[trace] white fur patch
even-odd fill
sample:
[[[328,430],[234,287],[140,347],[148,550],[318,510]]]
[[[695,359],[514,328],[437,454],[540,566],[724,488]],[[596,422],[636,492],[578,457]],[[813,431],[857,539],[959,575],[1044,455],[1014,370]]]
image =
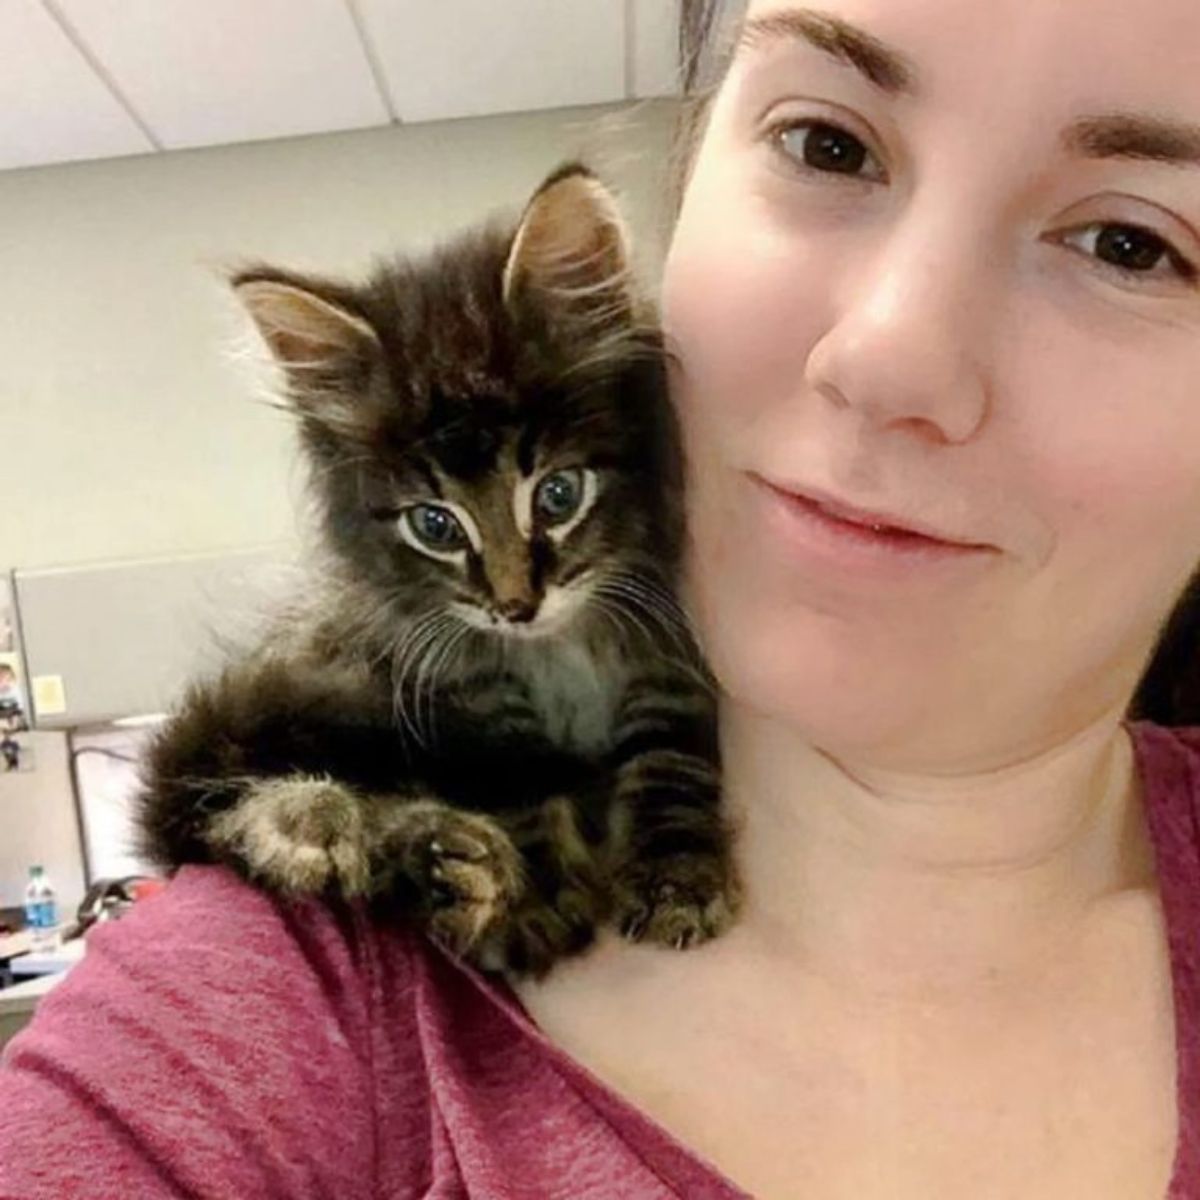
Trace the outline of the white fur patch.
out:
[[[620,658],[614,655],[610,661],[598,662],[595,654],[574,639],[542,643],[522,642],[513,659],[513,666],[529,686],[533,701],[545,723],[548,734],[555,742],[586,752],[600,752],[610,743],[617,702],[625,689],[627,673]]]
[[[563,632],[581,611],[589,593],[585,576],[565,587],[550,585],[547,589],[535,618],[527,622],[513,622],[488,612],[477,606],[460,602],[452,602],[448,607],[449,611],[466,624],[501,637],[524,641],[537,641]]]

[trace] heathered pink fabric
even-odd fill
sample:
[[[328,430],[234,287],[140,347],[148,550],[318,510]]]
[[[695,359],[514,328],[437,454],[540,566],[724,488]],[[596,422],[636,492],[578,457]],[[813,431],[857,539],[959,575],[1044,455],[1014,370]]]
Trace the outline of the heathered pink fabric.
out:
[[[86,959],[43,1003],[34,1022],[7,1046],[0,1074],[0,1196],[5,1200],[154,1200],[169,1197],[237,1199],[622,1200],[732,1200],[745,1194],[545,1041],[505,988],[462,968],[417,937],[312,904],[282,905],[216,868],[188,868],[163,893],[90,936]],[[1180,1134],[1171,1200],[1200,1200],[1200,729],[1172,731],[1134,726],[1169,933],[1177,1008]]]

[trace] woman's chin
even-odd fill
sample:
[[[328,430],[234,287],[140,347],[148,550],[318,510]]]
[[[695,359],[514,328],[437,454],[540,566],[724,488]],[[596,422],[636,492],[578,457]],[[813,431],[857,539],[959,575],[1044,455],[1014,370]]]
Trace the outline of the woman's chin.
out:
[[[792,648],[771,651],[726,644],[710,649],[711,663],[726,700],[727,719],[737,721],[739,713],[756,722],[766,722],[786,728],[821,748],[866,747],[903,740],[912,734],[919,718],[912,703],[901,705],[880,672],[864,680],[859,673],[829,661],[829,656],[800,655]]]
[[[985,761],[1002,752],[1003,730],[1013,731],[1013,723],[995,720],[994,697],[968,686],[965,679],[942,677],[906,656],[887,658],[863,645],[838,644],[836,639],[807,639],[793,630],[789,638],[755,635],[717,638],[708,648],[709,659],[724,696],[722,721],[728,733],[737,738],[740,730],[774,738],[796,738],[839,760],[895,770],[953,770],[975,761]]]

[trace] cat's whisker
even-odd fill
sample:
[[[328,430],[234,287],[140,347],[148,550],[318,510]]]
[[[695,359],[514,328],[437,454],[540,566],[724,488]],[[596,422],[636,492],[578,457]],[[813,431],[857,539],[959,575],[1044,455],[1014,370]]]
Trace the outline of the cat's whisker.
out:
[[[613,629],[616,635],[623,641],[625,637],[626,632],[618,617],[612,613],[604,602],[596,602],[592,609],[607,622]]]
[[[437,629],[443,621],[449,619],[445,613],[439,610],[425,615],[417,621],[397,648],[393,658],[393,710],[397,724],[401,724],[409,730],[419,745],[424,744],[419,718],[419,707],[415,701],[411,715],[406,700],[408,674],[413,665],[422,661],[425,649],[436,636]],[[414,700],[419,699],[419,683],[414,689]]]
[[[655,619],[681,648],[686,652],[693,642],[690,624],[674,596],[662,586],[650,579],[625,572],[617,572],[606,577],[602,584],[625,595]]]
[[[459,623],[459,627],[451,632],[443,643],[441,653],[437,658],[430,675],[429,691],[430,703],[430,740],[436,744],[437,730],[436,726],[437,710],[435,704],[439,671],[450,662],[453,654],[474,631],[464,623]]]
[[[652,593],[644,592],[626,584],[615,582],[608,585],[612,592],[624,596],[639,607],[663,626],[665,631],[673,636],[682,635],[689,630],[686,621],[673,606],[666,603],[659,597]]]
[[[422,644],[412,690],[412,699],[414,720],[419,732],[420,743],[427,749],[431,744],[429,728],[422,710],[425,694],[425,684],[431,661],[439,647],[439,636],[441,623],[439,623]]]
[[[414,686],[417,720],[425,734],[427,746],[432,744],[437,698],[435,687],[438,666],[447,640],[447,632],[453,628],[454,620],[448,614],[445,619],[437,624],[422,652],[422,659]]]
[[[618,611],[624,614],[628,621],[639,630],[645,640],[652,643],[657,641],[650,627],[637,610],[637,606],[628,602],[628,598],[614,592],[608,593],[612,606]]]
[[[625,584],[637,590],[651,594],[659,598],[683,619],[683,612],[675,595],[662,583],[656,578],[646,573],[637,573],[627,570],[617,570],[607,577]]]
[[[393,674],[392,700],[393,722],[398,728],[409,731],[416,742],[420,744],[420,732],[409,713],[405,698],[406,677],[408,672],[413,638],[408,638],[402,644],[393,660],[392,670]]]
[[[606,579],[595,585],[595,590],[605,594],[614,600],[624,604],[644,615],[665,633],[673,637],[678,631],[672,614],[647,596],[627,586],[619,580]]]
[[[390,655],[395,655],[415,630],[408,628],[397,644],[394,633],[399,613],[403,611],[403,596],[389,592],[369,608],[347,618],[347,632],[351,640],[363,648],[376,647],[375,653],[365,659],[369,669],[375,669]],[[350,607],[355,596],[351,589],[346,589],[345,603],[337,604],[337,611],[344,612]]]
[[[678,625],[678,630],[672,638],[679,651],[678,655],[666,655],[672,671],[676,671],[687,677],[701,690],[708,692],[713,690],[713,681],[703,669],[701,660],[698,656],[695,636],[684,616],[673,618]],[[682,613],[672,599],[671,610]],[[622,605],[622,612],[626,611]]]
[[[635,628],[633,616],[624,606],[613,600],[603,598],[595,593],[590,601],[601,614],[609,617],[613,622],[624,639],[628,639],[631,630]],[[645,627],[638,622],[644,635]]]
[[[440,658],[440,653],[444,646],[443,635],[446,629],[454,625],[455,620],[449,613],[441,612],[439,620],[432,625],[430,635],[423,644],[421,650],[421,659],[414,684],[414,710],[417,724],[424,732],[424,745],[429,746],[432,741],[432,725],[436,699],[431,683],[436,677],[436,665]],[[426,709],[427,721],[422,715],[423,697]]]

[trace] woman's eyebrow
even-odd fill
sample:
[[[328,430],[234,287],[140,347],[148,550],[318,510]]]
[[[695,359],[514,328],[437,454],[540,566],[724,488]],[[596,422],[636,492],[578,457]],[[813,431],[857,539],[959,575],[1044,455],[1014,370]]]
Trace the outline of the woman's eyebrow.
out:
[[[1132,113],[1113,113],[1079,118],[1066,128],[1061,139],[1064,150],[1069,154],[1090,159],[1139,159],[1175,165],[1200,166],[1200,126],[1170,118]]]
[[[801,41],[862,75],[870,84],[889,95],[913,97],[919,93],[919,71],[907,55],[860,28],[840,18],[807,7],[792,7],[745,19],[737,39],[737,51],[760,49],[778,42]],[[1136,159],[1176,165],[1200,166],[1200,126],[1156,115],[1120,112],[1078,117],[1063,132],[1059,143],[1067,154],[1088,159]]]
[[[742,24],[737,41],[737,50],[754,49],[779,41],[804,41],[842,64],[854,68],[876,87],[890,95],[915,95],[917,91],[917,70],[904,54],[861,29],[839,18],[807,8],[789,8],[746,19]]]

